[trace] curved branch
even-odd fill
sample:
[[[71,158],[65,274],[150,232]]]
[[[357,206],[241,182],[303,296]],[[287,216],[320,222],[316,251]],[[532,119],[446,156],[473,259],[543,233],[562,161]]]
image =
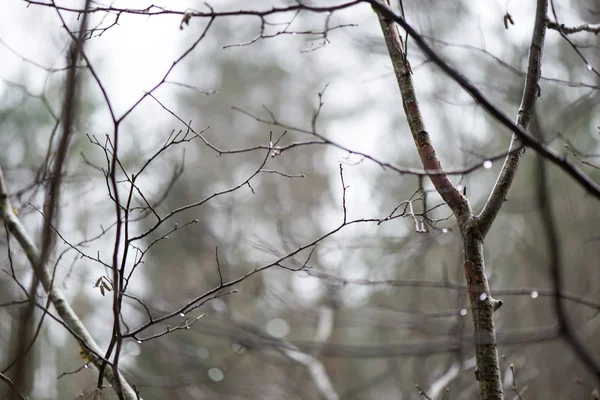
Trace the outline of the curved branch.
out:
[[[49,295],[50,300],[67,327],[77,334],[80,344],[86,355],[97,368],[102,364],[102,351],[90,334],[83,323],[70,306],[62,291],[52,284],[52,276],[46,267],[40,265],[40,253],[23,225],[14,213],[9,198],[2,171],[0,168],[0,217],[7,227],[10,233],[16,238],[32,266],[41,266],[35,270],[36,275]],[[124,400],[135,400],[139,398],[127,381],[120,375],[120,382]],[[114,386],[117,380],[110,367],[104,370],[104,377]]]

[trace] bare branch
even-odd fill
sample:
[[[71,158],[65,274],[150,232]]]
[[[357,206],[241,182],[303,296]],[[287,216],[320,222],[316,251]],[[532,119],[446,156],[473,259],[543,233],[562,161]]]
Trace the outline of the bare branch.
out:
[[[414,28],[387,6],[379,2],[379,0],[364,0],[369,2],[375,10],[379,12],[385,17],[397,23],[411,36],[417,45],[425,55],[464,89],[488,112],[499,122],[506,127],[512,130],[515,135],[521,140],[523,144],[530,147],[541,155],[555,164],[571,177],[589,193],[595,197],[600,199],[600,186],[577,168],[569,161],[551,149],[545,146],[534,138],[527,130],[515,123],[489,100],[471,83],[461,74],[455,69],[442,60],[431,48],[425,41],[423,37],[418,34]]]
[[[85,351],[87,356],[97,368],[102,364],[102,358],[98,356],[102,351],[68,303],[62,292],[54,285],[52,285],[52,276],[46,268],[35,271],[40,281],[44,288],[48,293],[50,300],[66,326],[77,337]],[[16,239],[20,245],[32,266],[39,265],[40,254],[32,239],[14,213],[7,195],[6,185],[4,179],[1,169],[0,170],[0,214],[9,231]],[[138,397],[121,375],[121,386],[126,400],[136,400]],[[105,377],[114,386],[116,378],[111,368],[104,370]]]
[[[23,400],[26,400],[26,397],[20,392],[18,388],[12,380],[6,376],[4,374],[0,373],[0,380],[6,383],[19,398]]]
[[[557,31],[561,36],[572,48],[579,57],[584,62],[587,69],[592,72],[598,77],[600,77],[600,71],[593,67],[584,55],[579,49],[577,45],[569,38],[565,32],[561,29],[563,25],[559,23],[557,14],[554,2],[554,0],[550,0],[551,8],[554,19],[555,26],[558,28]]]
[[[583,24],[576,26],[569,27],[562,24],[558,24],[554,21],[548,19],[547,24],[547,28],[561,32],[567,35],[582,32],[587,32],[592,33],[596,35],[600,32],[600,24],[591,25],[589,24]]]

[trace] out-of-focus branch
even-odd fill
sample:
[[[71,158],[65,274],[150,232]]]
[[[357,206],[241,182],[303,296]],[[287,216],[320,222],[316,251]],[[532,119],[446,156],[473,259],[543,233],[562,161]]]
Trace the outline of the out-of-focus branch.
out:
[[[548,186],[548,180],[546,166],[543,159],[537,156],[537,169],[538,175],[536,180],[537,186],[537,202],[541,215],[543,227],[543,231],[547,242],[547,250],[550,256],[550,274],[552,279],[555,293],[560,293],[563,289],[563,279],[561,245],[558,236],[558,231],[552,208],[550,192]],[[596,378],[600,383],[600,359],[594,355],[593,351],[579,336],[576,331],[566,308],[560,296],[554,296],[554,304],[560,331],[579,359]],[[540,132],[537,119],[534,117],[533,124],[534,132]]]
[[[521,104],[518,112],[517,125],[525,130],[528,129],[540,91],[541,63],[546,31],[546,15],[548,11],[548,0],[537,0],[535,21],[530,46],[527,72]],[[513,134],[509,148],[511,150],[519,148],[519,151],[511,152],[507,157],[490,196],[481,213],[478,217],[481,233],[485,237],[503,204],[507,199],[507,195],[517,171],[520,159],[524,152],[523,143],[518,134]]]
[[[465,292],[469,292],[469,287],[463,284],[447,281],[419,280],[380,280],[358,279],[349,279],[313,269],[306,271],[309,275],[326,281],[344,285],[380,286],[393,287],[408,287],[415,288],[419,287],[444,289]],[[553,289],[530,287],[526,288],[495,288],[493,293],[503,296],[528,296],[534,298],[539,296],[550,297],[558,297],[571,302],[589,307],[596,310],[600,310],[600,301],[582,296],[568,291],[562,291],[558,293]]]
[[[17,360],[15,368],[15,383],[16,387],[23,390],[28,381],[27,366],[28,362],[27,353],[37,336],[31,336],[34,315],[36,291],[39,283],[41,271],[46,268],[46,264],[54,246],[55,236],[53,227],[58,218],[58,205],[60,201],[60,189],[70,141],[78,107],[77,91],[78,87],[77,60],[83,49],[84,41],[84,34],[87,24],[88,14],[84,13],[80,26],[80,34],[72,41],[67,58],[67,64],[72,67],[67,70],[62,115],[62,133],[59,137],[53,160],[52,171],[48,188],[45,194],[44,207],[44,220],[41,236],[41,246],[36,263],[32,265],[35,272],[29,293],[30,302],[19,318],[18,338],[16,338]],[[85,2],[85,11],[89,8],[90,0]],[[43,322],[44,314],[39,323],[38,331]],[[48,154],[51,153],[51,143],[48,147]]]
[[[462,351],[474,348],[475,343],[479,342],[483,343],[484,339],[476,337],[472,334],[466,334],[459,337],[453,335],[449,338],[437,339],[411,340],[374,344],[364,344],[360,345],[329,342],[325,343],[310,341],[284,341],[265,334],[254,329],[249,329],[246,325],[242,326],[243,330],[237,329],[224,329],[220,326],[199,325],[195,328],[204,334],[221,338],[226,337],[249,348],[256,349],[283,348],[298,349],[305,353],[313,354],[317,351],[322,357],[345,358],[387,358],[407,356],[424,356]],[[497,343],[506,346],[531,346],[537,343],[543,343],[560,339],[559,327],[555,325],[550,326],[539,326],[529,329],[498,332]]]
[[[41,281],[44,288],[49,294],[49,298],[67,325],[77,334],[82,348],[86,355],[99,369],[100,381],[105,377],[109,380],[120,399],[135,399],[140,398],[125,380],[119,376],[118,365],[118,357],[115,357],[115,363],[111,365],[111,372],[106,371],[104,367],[108,361],[105,357],[99,356],[100,350],[59,291],[54,288],[52,277],[45,265],[53,246],[54,238],[54,228],[56,212],[59,203],[60,183],[75,119],[77,114],[78,103],[77,92],[78,92],[77,61],[80,57],[87,59],[83,50],[87,29],[88,11],[92,0],[86,0],[82,19],[77,36],[71,32],[58,10],[56,10],[72,40],[68,63],[71,67],[67,72],[67,76],[62,114],[63,132],[59,139],[54,160],[52,180],[46,198],[44,206],[45,221],[42,231],[42,242],[40,252],[36,249],[31,240],[27,241],[23,239],[27,234],[12,211],[7,197],[2,212],[2,217],[7,224],[11,233],[16,236],[19,242],[29,258],[35,272],[36,279]],[[6,187],[2,181],[2,193],[6,193]],[[88,63],[90,70],[94,76],[93,68]],[[35,296],[31,295],[33,305]],[[20,231],[20,236],[14,233]]]
[[[19,399],[26,400],[26,398],[19,390],[13,381],[2,373],[0,373],[0,380],[6,383],[13,391],[19,398]]]
[[[462,362],[457,361],[453,362],[446,372],[432,383],[431,384],[427,392],[431,397],[437,399],[441,398],[443,392],[453,380],[454,380],[464,371],[469,370],[475,368],[476,363],[474,358],[472,358]]]
[[[306,367],[318,390],[325,400],[338,400],[340,397],[336,391],[323,364],[317,356],[302,352],[293,345],[287,344],[290,348],[284,347],[280,348],[287,356]],[[317,331],[315,335],[315,343],[325,344],[328,340],[333,330],[334,320],[334,311],[332,307],[324,305],[320,310]]]
[[[37,277],[48,294],[52,303],[67,327],[75,333],[82,348],[89,360],[97,367],[101,365],[102,351],[79,318],[72,309],[63,293],[52,283],[52,276],[46,267],[35,269]],[[21,222],[13,212],[3,174],[0,168],[0,217],[7,227],[9,231],[17,240],[32,266],[39,266],[40,254],[32,239]],[[124,400],[135,400],[139,397],[125,379],[120,376]],[[112,369],[108,368],[104,372],[104,376],[114,387],[115,379]]]

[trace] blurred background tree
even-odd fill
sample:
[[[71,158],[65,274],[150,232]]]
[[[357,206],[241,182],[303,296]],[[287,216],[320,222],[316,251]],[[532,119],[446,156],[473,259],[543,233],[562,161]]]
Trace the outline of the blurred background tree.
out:
[[[472,332],[464,281],[460,239],[454,219],[427,179],[386,169],[361,156],[330,145],[300,145],[281,152],[262,150],[220,154],[197,138],[164,152],[140,178],[139,186],[161,215],[241,184],[268,160],[250,184],[180,213],[137,245],[149,245],[175,226],[198,220],[155,244],[132,278],[122,314],[131,330],[148,321],[145,306],[152,315],[168,314],[225,281],[234,280],[320,238],[343,223],[343,194],[349,219],[383,219],[399,206],[397,214],[412,208],[418,216],[348,226],[290,259],[227,288],[238,291],[215,298],[191,313],[151,327],[139,337],[144,339],[205,313],[192,327],[146,341],[125,339],[120,368],[145,399],[285,399],[440,398],[479,398],[469,337]],[[145,99],[121,125],[120,159],[128,172],[138,170],[173,132],[194,129],[220,150],[246,149],[275,142],[281,147],[317,139],[306,134],[323,100],[315,125],[317,132],[340,145],[397,166],[420,168],[377,19],[366,3],[327,15],[307,12],[272,15],[264,38],[251,42],[261,31],[261,18],[249,16],[216,17],[206,36],[153,96]],[[496,316],[506,397],[515,395],[511,364],[516,367],[516,389],[526,398],[588,398],[597,383],[563,341],[535,336],[556,325],[546,247],[535,189],[535,158],[527,151],[505,207],[486,239],[486,257],[492,293],[505,301]],[[44,170],[52,160],[48,145],[59,115],[63,74],[34,66],[26,60],[60,69],[67,40],[54,9],[16,0],[5,6],[20,22],[0,30],[1,56],[7,66],[2,75],[0,123],[3,151],[0,157],[13,204],[32,233],[40,227]],[[534,4],[403,1],[405,17],[447,62],[456,67],[505,113],[516,116],[523,86]],[[179,31],[182,15],[137,16],[126,13],[97,13],[92,21],[109,29],[92,34],[86,46],[119,116],[159,81],[169,65],[206,30],[208,19],[194,18]],[[537,108],[546,144],[579,163],[575,153],[590,164],[578,164],[598,183],[598,80],[556,31],[548,31],[543,63],[541,93]],[[443,167],[456,170],[507,150],[510,134],[407,40],[418,98]],[[103,143],[112,126],[95,80],[83,73],[82,108],[64,181],[59,232],[71,245],[97,236],[115,221],[102,169],[106,154],[87,135]],[[566,290],[578,297],[567,307],[581,337],[599,354],[598,327],[598,225],[597,200],[585,194],[573,180],[548,163],[554,209],[564,258]],[[76,342],[58,323],[46,321],[33,349],[31,399],[93,398],[98,371],[83,367]],[[104,350],[109,341],[112,327],[112,295],[103,296],[93,283],[108,270],[73,251],[60,239],[50,264],[56,263],[56,284],[66,291],[72,305]],[[10,361],[21,292],[10,274],[8,251],[4,251],[0,298],[0,370]],[[465,189],[476,213],[480,212],[502,164],[498,161],[490,168],[451,178]],[[570,25],[599,23],[600,13],[592,2],[554,2],[561,22]],[[597,35],[585,31],[570,37],[595,69],[599,64]],[[261,0],[253,2],[230,1],[213,4],[216,11],[281,7],[295,2]],[[86,254],[109,260],[115,240],[110,232],[82,247]],[[17,279],[28,283],[32,271],[12,240],[10,244]],[[204,4],[183,1],[163,6],[207,11]],[[144,232],[156,223],[151,216],[132,226],[133,234]],[[426,205],[430,219],[422,233],[414,229]],[[105,6],[141,9],[150,5],[124,1]],[[503,336],[520,333],[518,343],[503,344]],[[307,362],[299,354],[321,361],[325,373],[315,372],[319,364]],[[501,20],[508,11],[515,23],[506,30]],[[256,119],[273,116],[282,124],[265,124]],[[77,13],[61,12],[75,27]],[[329,27],[344,25],[320,35],[329,17]],[[111,390],[103,390],[104,398],[117,398]],[[347,190],[341,189],[340,163]],[[29,31],[31,40],[16,40]],[[73,0],[64,7],[82,7]],[[3,399],[11,393],[1,386]]]

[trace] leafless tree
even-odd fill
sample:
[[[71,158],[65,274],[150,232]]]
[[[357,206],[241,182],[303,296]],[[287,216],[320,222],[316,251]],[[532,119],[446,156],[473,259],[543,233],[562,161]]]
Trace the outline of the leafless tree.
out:
[[[0,376],[16,398],[43,398],[33,391],[34,348],[49,321],[54,321],[79,344],[83,367],[60,375],[76,375],[91,365],[97,373],[96,387],[79,396],[94,399],[112,390],[120,400],[151,397],[144,389],[143,372],[129,373],[122,363],[127,343],[147,343],[169,351],[163,341],[196,332],[215,337],[227,337],[237,346],[233,356],[258,350],[276,354],[304,371],[317,397],[328,399],[354,398],[372,385],[341,386],[329,358],[389,359],[384,373],[372,379],[374,386],[398,372],[394,359],[402,356],[453,355],[446,365],[415,379],[413,393],[424,398],[464,398],[449,392],[450,384],[469,372],[480,399],[503,399],[506,389],[523,399],[526,393],[519,362],[504,363],[498,346],[540,343],[562,338],[594,382],[582,382],[592,393],[600,380],[599,342],[586,340],[574,321],[568,304],[600,311],[599,297],[570,292],[565,287],[566,263],[554,208],[548,170],[559,172],[582,196],[597,204],[600,194],[593,153],[582,151],[558,130],[543,123],[550,118],[536,103],[544,95],[543,82],[550,81],[585,90],[597,101],[598,62],[573,35],[598,35],[599,26],[591,23],[564,25],[555,1],[536,0],[525,72],[479,48],[473,49],[493,59],[493,63],[524,81],[518,113],[512,119],[501,105],[467,77],[466,66],[453,62],[439,50],[447,46],[455,51],[460,47],[421,33],[411,16],[429,13],[425,6],[377,0],[311,2],[295,1],[228,8],[204,3],[200,9],[173,9],[157,3],[144,8],[128,8],[86,0],[82,6],[55,1],[19,0],[24,7],[52,12],[66,36],[65,67],[51,69],[22,56],[20,62],[34,64],[51,76],[62,74],[60,108],[44,94],[37,97],[52,117],[53,128],[44,155],[30,176],[32,182],[21,186],[0,170],[1,215],[6,229],[6,274],[20,292],[1,306],[18,310],[12,320],[15,334],[7,341]],[[311,116],[294,120],[266,106],[249,109],[234,105],[231,111],[268,130],[260,142],[225,143],[159,95],[164,86],[175,85],[212,97],[218,90],[201,90],[191,83],[172,81],[175,70],[211,41],[209,35],[222,21],[252,22],[254,36],[221,46],[221,51],[253,51],[254,46],[295,36],[307,38],[306,52],[328,52],[334,35],[359,25],[343,13],[367,9],[380,24],[379,45],[385,44],[402,101],[389,108],[407,123],[422,166],[403,165],[331,137],[320,125],[330,90],[327,85],[313,88],[318,102]],[[376,207],[368,215],[354,218],[350,208],[352,186],[347,179],[354,161],[339,162],[336,169],[337,221],[327,229],[291,235],[282,224],[275,224],[280,241],[253,239],[250,246],[267,256],[241,272],[230,268],[222,257],[237,243],[212,243],[209,259],[198,260],[196,264],[212,268],[209,274],[203,268],[196,291],[185,291],[185,301],[167,299],[160,282],[151,295],[139,296],[134,288],[147,271],[145,264],[159,263],[160,248],[172,236],[192,235],[194,226],[206,224],[207,212],[243,192],[260,193],[265,176],[274,187],[281,180],[292,187],[308,175],[281,161],[298,150],[310,154],[315,150],[336,152],[364,164],[375,165],[413,193],[382,212]],[[359,279],[320,268],[319,250],[344,233],[356,229],[380,230],[403,218],[413,227],[407,239],[454,233],[460,246],[464,283],[430,279]],[[138,16],[152,19],[176,17],[179,31],[201,29],[154,85],[121,111],[96,62],[87,51],[104,35],[115,31],[125,18]],[[547,256],[550,287],[491,288],[484,258],[485,241],[513,190],[527,148],[535,155],[535,194]],[[430,64],[434,74],[461,88],[499,131],[513,133],[508,147],[498,152],[488,151],[453,169],[442,169],[440,152],[426,125],[440,125],[420,108],[417,67]],[[456,308],[433,313],[416,302],[410,312],[410,329],[449,334],[440,338],[386,337],[383,345],[336,343],[336,332],[343,329],[343,290],[374,287],[440,290],[456,301]],[[326,294],[310,321],[315,330],[289,339],[273,335],[267,328],[235,315],[228,303],[242,286],[273,270],[314,278],[326,286]],[[77,140],[86,142],[96,156],[82,152],[78,163],[102,178],[111,215],[98,232],[75,240],[61,232],[61,222],[70,211],[61,207],[66,186],[74,175],[68,167]],[[101,338],[78,313],[59,282],[59,266],[70,254],[103,270],[90,281],[101,296],[111,297],[110,334]],[[195,200],[172,207],[185,169],[195,168],[182,151],[200,146],[207,155],[248,164],[224,186],[197,191]],[[152,152],[132,163],[124,149],[133,116],[147,103],[169,116],[176,126]],[[551,297],[556,324],[526,329],[497,329],[496,317],[505,310],[503,296]],[[581,83],[542,76],[548,30],[554,31],[596,83]],[[505,159],[486,201],[473,205],[462,180],[492,168],[495,161]],[[103,137],[97,129],[84,128],[86,87],[98,89],[110,129]],[[164,162],[175,163],[169,179],[149,190],[148,181]],[[270,366],[300,399],[304,384]],[[495,17],[510,31],[516,23],[509,10]],[[457,323],[431,326],[422,321],[438,317],[453,317]],[[37,221],[38,233],[21,221],[21,215]],[[472,315],[472,332],[460,321],[469,311]],[[555,149],[553,140],[562,140],[569,154]],[[109,258],[98,250],[107,241],[111,241]],[[410,141],[403,132],[392,132],[403,145]],[[210,320],[212,314],[228,322],[226,326]],[[18,266],[27,258],[30,275]],[[187,378],[171,384],[188,386]],[[426,263],[425,258],[415,257],[415,263]],[[297,26],[300,19],[314,22]],[[460,303],[467,295],[469,306]],[[172,157],[180,149],[181,159]]]

